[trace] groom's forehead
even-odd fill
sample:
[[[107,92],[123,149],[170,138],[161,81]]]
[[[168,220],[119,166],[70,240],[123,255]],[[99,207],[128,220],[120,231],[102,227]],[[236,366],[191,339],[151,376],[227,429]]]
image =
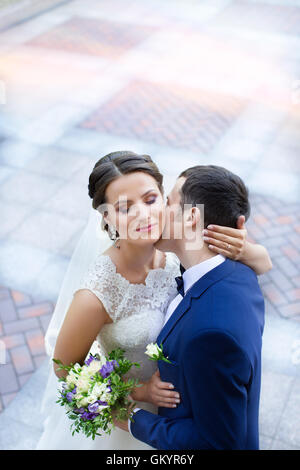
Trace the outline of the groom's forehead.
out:
[[[180,202],[181,197],[180,192],[181,188],[186,180],[186,177],[178,177],[173,187],[168,196],[169,202],[172,203],[176,203]]]

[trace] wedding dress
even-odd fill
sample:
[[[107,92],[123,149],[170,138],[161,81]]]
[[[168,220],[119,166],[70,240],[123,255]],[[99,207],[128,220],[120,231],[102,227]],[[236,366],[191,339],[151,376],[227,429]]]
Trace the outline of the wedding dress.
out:
[[[93,353],[99,351],[105,354],[118,347],[125,349],[125,356],[130,360],[141,364],[140,368],[133,367],[125,376],[129,378],[138,378],[143,381],[149,380],[157,368],[156,362],[150,360],[145,354],[146,345],[155,341],[163,326],[165,314],[169,303],[178,294],[175,277],[180,275],[180,263],[175,254],[168,252],[166,256],[165,267],[151,270],[148,274],[144,283],[137,284],[131,283],[118,272],[114,263],[108,255],[99,254],[91,264],[87,273],[81,281],[77,290],[82,289],[89,289],[100,299],[113,322],[104,326],[99,333],[93,346]],[[70,431],[71,420],[66,416],[64,407],[56,404],[51,409],[51,413],[47,418],[44,426],[44,430],[36,449],[111,450],[119,450],[124,449],[131,450],[154,449],[148,445],[134,438],[130,433],[117,428],[108,435],[96,436],[95,440],[84,435],[75,433],[73,437]],[[157,414],[157,407],[149,403],[137,402],[137,406]]]

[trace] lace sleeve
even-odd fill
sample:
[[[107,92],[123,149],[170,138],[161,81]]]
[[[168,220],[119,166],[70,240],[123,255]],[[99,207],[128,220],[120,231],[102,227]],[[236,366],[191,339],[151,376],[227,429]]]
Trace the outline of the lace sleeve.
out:
[[[115,322],[117,318],[117,287],[114,272],[110,268],[109,264],[105,263],[105,257],[99,256],[92,264],[89,268],[87,273],[81,281],[80,280],[79,286],[75,292],[82,289],[87,289],[94,293],[102,303],[108,315],[109,315],[113,322]]]

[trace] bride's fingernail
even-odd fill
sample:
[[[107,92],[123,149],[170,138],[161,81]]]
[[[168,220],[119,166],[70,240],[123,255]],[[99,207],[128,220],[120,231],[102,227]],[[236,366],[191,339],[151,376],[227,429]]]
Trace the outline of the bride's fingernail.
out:
[[[170,389],[174,389],[174,385],[170,384],[169,387]]]

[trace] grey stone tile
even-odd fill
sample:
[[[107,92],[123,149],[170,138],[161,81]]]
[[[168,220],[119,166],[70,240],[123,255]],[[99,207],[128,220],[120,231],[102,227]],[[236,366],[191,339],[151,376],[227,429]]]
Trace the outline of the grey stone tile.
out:
[[[300,413],[300,378],[295,378],[292,387],[288,402],[285,408],[282,416],[280,422],[278,430],[275,437],[279,440],[290,443],[295,446],[300,447],[300,423],[299,419]]]
[[[39,439],[43,431],[34,427],[26,425],[16,420],[4,415],[4,411],[0,417],[0,445],[1,450],[34,450]]]
[[[30,204],[34,207],[42,206],[64,183],[64,181],[59,179],[49,178],[41,175],[37,175],[20,169],[7,180],[3,184],[0,189],[0,197],[5,200],[18,202],[24,204]]]
[[[19,389],[19,387],[15,371],[12,365],[10,364],[1,364],[0,367],[0,393],[6,393],[17,392]]]
[[[259,421],[260,425],[260,433],[265,436],[273,438],[278,427],[283,410],[288,398],[294,378],[283,374],[276,374],[271,372],[263,371],[262,378],[260,405],[260,417]]]
[[[276,197],[288,202],[294,202],[299,200],[300,194],[300,184],[298,176],[290,172],[276,171],[276,169],[272,170],[265,170],[257,167],[256,170],[247,183],[250,190],[262,194],[273,196],[276,192]]]
[[[6,322],[10,322],[17,319],[17,314],[14,302],[11,298],[6,298],[8,299],[3,299],[1,302],[0,318],[4,323]]]
[[[81,121],[90,113],[90,109],[83,106],[76,105],[72,105],[68,103],[59,103],[48,110],[43,116],[26,124],[18,133],[19,137],[32,143],[44,145],[54,144],[63,134],[66,130],[72,127]]]
[[[10,240],[10,241],[7,240],[0,243],[0,263],[1,267],[0,276],[0,282],[4,285],[12,286],[16,289],[26,292],[30,294],[37,277],[41,270],[44,268],[51,256],[49,252],[24,244]]]
[[[298,275],[298,270],[294,264],[285,256],[281,256],[283,257],[279,257],[274,260],[274,264],[277,265],[284,274],[290,277],[293,277]]]
[[[56,213],[44,210],[37,210],[30,216],[16,229],[10,234],[9,239],[17,242],[24,243],[42,249],[54,252],[58,252],[60,248],[64,246],[72,237],[82,226],[82,222],[80,219],[73,217],[72,219]]]
[[[22,320],[18,319],[17,321],[10,321],[9,323],[5,323],[3,326],[4,331],[6,335],[10,335],[21,332],[30,330],[39,327],[39,323],[37,318],[29,318]]]
[[[237,137],[233,138],[226,135],[217,145],[214,149],[212,156],[221,155],[229,160],[232,159],[242,162],[248,163],[249,162],[256,163],[264,151],[265,149],[265,144],[256,140],[248,138]]]
[[[1,184],[5,182],[14,172],[14,169],[6,166],[1,166],[0,169],[0,182]]]
[[[39,367],[32,375],[23,386],[21,390],[14,399],[12,406],[8,406],[5,411],[0,417],[0,429],[2,429],[3,422],[3,418],[17,421],[25,427],[25,425],[30,426],[38,430],[42,430],[43,426],[43,419],[40,412],[40,407],[45,387],[48,377],[48,369],[49,358],[46,358]]]
[[[25,116],[18,115],[17,113],[2,112],[0,115],[0,133],[8,137],[17,138],[18,134],[18,133],[26,124],[27,120]]]
[[[252,173],[254,165],[252,162],[246,161],[239,161],[232,158],[229,158],[221,154],[217,155],[215,152],[210,159],[205,162],[205,164],[211,164],[220,166],[224,167],[235,174],[241,177],[246,182],[250,174]]]
[[[240,137],[238,138],[249,139],[265,143],[268,143],[276,133],[280,123],[274,122],[266,121],[254,119],[254,120],[242,116],[229,130],[225,136],[232,138]]]
[[[25,205],[20,203],[12,203],[8,201],[0,200],[0,211],[1,217],[0,234],[0,238],[4,238],[6,236],[17,227],[18,227],[21,222],[25,219],[32,209],[29,205]]]
[[[59,253],[63,256],[68,257],[66,258],[71,258],[72,255],[83,232],[83,229],[80,229],[72,238],[72,239],[67,242],[62,249],[59,250]]]
[[[17,167],[22,168],[32,159],[37,155],[39,151],[39,147],[31,143],[22,140],[16,139],[11,139],[6,140],[0,148],[0,160],[1,164],[10,166],[11,167]]]
[[[166,173],[173,174],[176,179],[182,171],[188,168],[196,165],[203,164],[205,159],[207,162],[207,157],[203,157],[202,155],[196,155],[195,153],[187,151],[179,150],[167,147],[154,148],[153,154],[151,151],[151,147],[146,145],[143,153],[149,154],[153,159],[162,173],[165,175]],[[134,147],[128,150],[136,151]]]
[[[271,445],[271,450],[300,450],[300,445],[299,447],[287,442],[281,441],[277,439],[274,439]]]
[[[67,269],[69,263],[69,259],[58,255],[54,255],[43,269],[36,278],[32,291],[32,296],[35,302],[42,301],[46,299],[51,301],[55,303],[61,287],[63,279]]]
[[[78,230],[82,221],[77,220],[80,218],[85,219],[87,218],[92,205],[92,201],[88,194],[88,177],[85,186],[72,181],[68,182],[60,189],[45,203],[44,207],[45,209],[68,217],[78,223],[74,223],[74,229]]]
[[[263,368],[267,371],[277,373],[287,374],[287,375],[300,377],[300,367],[292,363],[292,346],[294,342],[300,338],[300,325],[294,321],[290,321],[282,318],[274,314],[266,314],[265,319],[265,324],[263,336],[262,355]]]
[[[38,156],[30,160],[25,166],[26,169],[39,174],[50,177],[51,176],[67,180],[71,179],[74,173],[75,173],[86,164],[87,159],[84,154],[81,154],[70,150],[57,147],[48,147],[43,149],[39,152]]]
[[[96,162],[100,157],[105,155],[102,150],[105,145],[106,147],[112,143],[112,136],[108,134],[101,134],[101,133],[86,129],[81,129],[80,127],[76,127],[71,129],[63,134],[61,138],[57,140],[56,145],[61,148],[65,148],[72,151],[79,152],[87,156],[90,155]],[[114,151],[113,149],[110,151]]]
[[[265,436],[262,434],[260,434],[259,439],[259,449],[262,450],[269,450],[271,448],[272,442],[272,438],[267,436]]]

